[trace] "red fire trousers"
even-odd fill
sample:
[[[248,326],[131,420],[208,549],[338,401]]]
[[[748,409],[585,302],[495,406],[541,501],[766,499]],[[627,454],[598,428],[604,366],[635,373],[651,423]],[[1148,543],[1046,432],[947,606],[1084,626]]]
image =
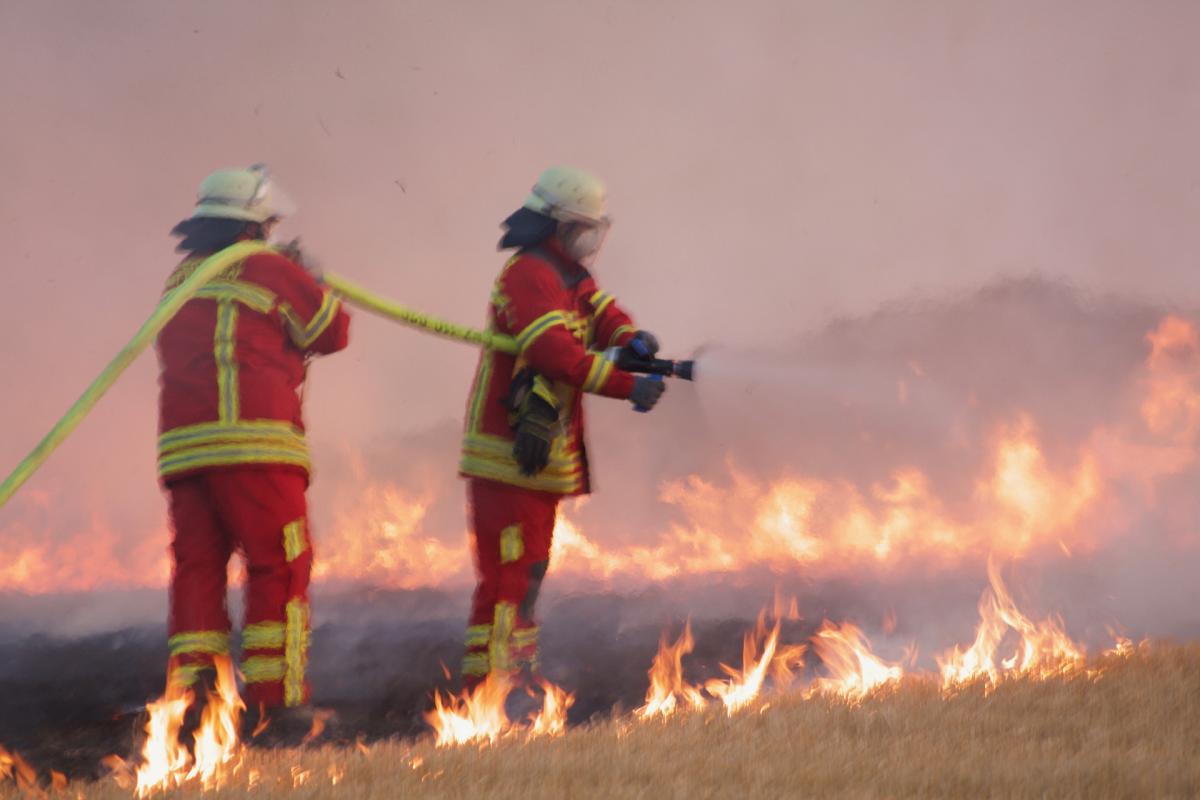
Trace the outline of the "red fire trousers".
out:
[[[467,484],[474,534],[473,540],[477,580],[466,636],[466,650],[462,670],[464,685],[469,688],[479,683],[492,671],[514,674],[523,670],[537,671],[538,630],[534,617],[534,608],[540,587],[547,570],[559,495],[526,489],[474,477]]]
[[[168,679],[186,685],[194,684],[201,672],[211,667],[214,657],[228,656],[230,649],[230,621],[226,604],[227,564],[235,549],[243,553],[247,568],[245,623],[242,630],[242,669],[249,706],[294,706],[308,703],[309,688],[305,678],[310,626],[307,593],[312,564],[312,548],[308,533],[305,492],[308,480],[303,473],[285,466],[210,469],[175,480],[167,484],[174,535],[172,545],[174,564],[170,599]]]

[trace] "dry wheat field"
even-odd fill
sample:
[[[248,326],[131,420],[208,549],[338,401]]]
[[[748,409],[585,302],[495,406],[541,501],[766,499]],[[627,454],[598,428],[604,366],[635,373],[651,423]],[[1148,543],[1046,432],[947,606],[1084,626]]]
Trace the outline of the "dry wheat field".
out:
[[[438,748],[431,738],[348,748],[246,751],[240,767],[204,797],[307,798],[481,798],[584,797],[622,798],[699,797],[1044,797],[1067,798],[1194,797],[1200,794],[1200,645],[1155,644],[1122,657],[1106,656],[1071,676],[1049,680],[1011,679],[990,688],[978,683],[947,693],[934,678],[909,677],[857,701],[800,692],[764,696],[755,704],[729,716],[717,707],[647,722],[624,716],[569,730],[559,737],[524,740],[518,734],[491,745]],[[62,797],[129,798],[134,793],[113,781],[19,790],[10,779],[0,797],[42,793]],[[191,785],[166,793],[170,797],[200,797],[202,787]]]

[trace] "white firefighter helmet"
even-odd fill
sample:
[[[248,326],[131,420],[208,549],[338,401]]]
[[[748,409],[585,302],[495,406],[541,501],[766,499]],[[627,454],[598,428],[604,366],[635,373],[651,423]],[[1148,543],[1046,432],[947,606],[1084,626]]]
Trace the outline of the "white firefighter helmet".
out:
[[[271,219],[281,218],[294,213],[295,207],[291,200],[274,182],[264,164],[255,164],[245,168],[220,169],[210,174],[200,185],[196,207],[193,213],[193,218],[205,217],[235,219],[261,223]]]
[[[582,222],[607,228],[609,221],[606,211],[606,190],[602,181],[585,171],[569,166],[553,166],[543,172],[525,202],[524,207],[562,222]]]

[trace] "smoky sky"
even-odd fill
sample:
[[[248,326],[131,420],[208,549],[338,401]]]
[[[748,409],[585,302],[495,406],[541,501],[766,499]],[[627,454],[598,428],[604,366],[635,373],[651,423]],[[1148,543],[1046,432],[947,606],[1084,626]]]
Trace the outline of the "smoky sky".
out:
[[[956,295],[1006,276],[1037,275],[1158,307],[1195,302],[1200,177],[1194,153],[1200,137],[1200,6],[1187,2],[547,2],[36,3],[0,0],[0,238],[5,288],[0,467],[6,473],[36,442],[148,315],[176,258],[167,230],[190,210],[196,184],[211,169],[265,160],[301,209],[282,232],[302,236],[325,265],[413,306],[466,323],[480,323],[501,256],[494,251],[499,225],[548,163],[577,163],[606,178],[615,225],[596,269],[598,279],[677,355],[705,344],[767,350],[898,299]],[[358,314],[350,350],[313,366],[305,414],[320,457],[420,435],[461,417],[476,353]],[[165,508],[154,477],[155,364],[146,354],[26,489],[48,498],[47,527],[87,526],[98,508],[121,537],[164,536]],[[662,424],[686,442],[685,389],[672,392],[653,416],[599,413],[591,431],[601,487],[622,470],[620,444]],[[615,492],[588,505],[590,516],[628,509]],[[319,467],[312,502],[337,478]],[[12,533],[12,510],[0,511],[0,538]],[[453,452],[436,461],[453,473]]]

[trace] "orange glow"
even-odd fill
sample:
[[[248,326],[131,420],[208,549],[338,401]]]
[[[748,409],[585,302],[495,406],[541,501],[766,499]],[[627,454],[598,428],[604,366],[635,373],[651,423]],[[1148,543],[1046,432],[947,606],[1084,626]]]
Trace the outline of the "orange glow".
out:
[[[683,678],[682,657],[693,651],[694,645],[689,621],[677,640],[672,644],[668,643],[665,631],[661,636],[659,648],[649,671],[650,685],[644,705],[634,712],[636,717],[642,719],[672,716],[677,710],[703,708],[706,702],[699,688],[685,682]]]
[[[481,684],[457,698],[434,691],[434,709],[426,714],[426,720],[435,730],[437,747],[444,747],[474,743],[493,743],[513,727],[505,711],[505,702],[513,687],[511,682],[505,674],[492,671]]]
[[[938,659],[943,685],[948,688],[978,680],[994,685],[1005,677],[1024,676],[1047,678],[1071,673],[1081,666],[1085,657],[1084,648],[1071,640],[1062,629],[1061,621],[1053,616],[1035,624],[1017,608],[1003,582],[994,560],[989,558],[988,571],[990,585],[983,593],[979,602],[980,622],[974,643],[965,652],[956,647]],[[1001,655],[1005,639],[1013,640],[1008,649],[1010,655],[1006,658]]]
[[[555,685],[545,680],[538,680],[543,692],[543,708],[531,718],[528,734],[530,738],[542,736],[559,736],[565,731],[567,720],[567,712],[574,703],[575,699],[574,695]]]
[[[782,652],[777,652],[779,648],[780,620],[776,620],[768,632],[765,612],[760,615],[753,631],[745,635],[743,645],[743,665],[740,670],[721,663],[721,669],[729,676],[727,680],[713,679],[705,683],[704,690],[723,703],[727,713],[731,715],[743,709],[759,697],[772,664],[778,659],[783,663],[779,670],[790,681],[793,667],[798,666],[797,661],[804,649],[788,648]]]
[[[242,746],[240,739],[240,722],[245,706],[238,693],[233,667],[229,657],[219,656],[215,659],[217,675],[215,692],[209,694],[207,703],[202,711],[200,726],[196,732],[193,749],[194,763],[185,780],[198,780],[205,791],[216,789],[223,785],[228,777],[241,767]]]
[[[1157,328],[1145,336],[1152,349],[1147,359],[1146,396],[1141,406],[1142,416],[1148,428],[1158,435],[1172,435],[1192,441],[1200,430],[1200,335],[1192,324],[1175,316],[1168,316],[1162,320]]]
[[[33,767],[18,753],[9,751],[0,745],[0,779],[13,780],[19,789],[36,795],[38,791],[37,774]]]
[[[443,582],[456,577],[463,579],[470,575],[471,567],[464,540],[448,545],[438,540],[422,535],[421,527],[432,498],[429,492],[412,492],[389,483],[370,479],[360,459],[353,459],[353,478],[334,499],[334,523],[328,531],[316,533],[319,556],[314,563],[314,578],[349,579],[400,588],[412,588],[429,585],[433,575]]]
[[[455,697],[434,691],[434,710],[425,713],[425,718],[434,730],[438,748],[470,744],[489,744],[506,737],[524,733],[527,738],[559,735],[565,730],[567,710],[574,704],[574,695],[545,680],[538,681],[544,693],[542,709],[529,717],[528,725],[515,725],[506,714],[505,704],[514,687],[512,679],[503,673],[491,672],[480,685]]]
[[[813,648],[831,676],[816,679],[808,692],[829,694],[851,701],[860,700],[881,687],[900,680],[904,674],[901,665],[886,663],[872,653],[868,639],[858,627],[848,622],[841,625],[825,620],[811,639]]]
[[[1056,557],[1084,557],[1130,526],[1115,523],[1138,515],[1135,493],[1118,491],[1129,484],[1143,488],[1144,501],[1153,503],[1154,480],[1195,463],[1200,432],[1200,334],[1190,322],[1168,315],[1146,337],[1148,352],[1125,418],[1095,429],[1078,448],[1047,457],[1045,432],[1031,415],[1019,412],[983,424],[977,465],[956,487],[939,485],[936,471],[914,464],[896,466],[881,479],[865,485],[837,477],[786,472],[759,478],[731,462],[720,477],[685,476],[663,483],[658,496],[671,512],[671,522],[642,533],[633,545],[613,545],[579,523],[578,505],[563,504],[551,553],[551,575],[624,585],[759,568],[824,577],[873,571],[954,570],[982,563],[991,553],[1002,559],[1052,551]],[[462,487],[439,476],[403,486],[371,474],[361,458],[351,458],[350,472],[317,507],[327,509],[333,522],[314,524],[316,580],[361,582],[393,588],[468,584],[473,574],[466,532],[443,539],[429,533],[429,510]],[[54,513],[55,496],[32,490],[21,498],[23,512],[5,525],[0,591],[46,592],[164,585],[169,575],[168,531],[147,532],[130,548],[97,510],[86,531],[64,537],[41,530]],[[1170,535],[1196,538],[1193,528]]]

